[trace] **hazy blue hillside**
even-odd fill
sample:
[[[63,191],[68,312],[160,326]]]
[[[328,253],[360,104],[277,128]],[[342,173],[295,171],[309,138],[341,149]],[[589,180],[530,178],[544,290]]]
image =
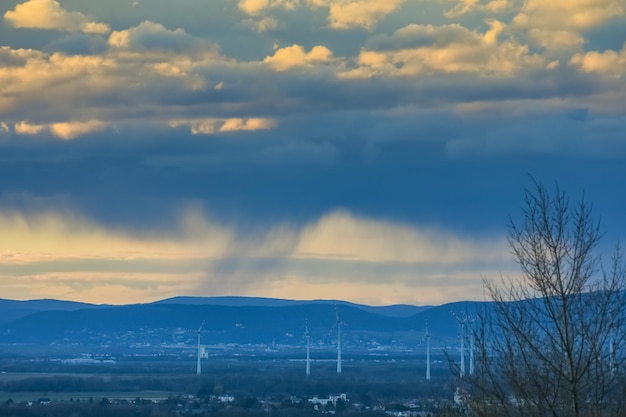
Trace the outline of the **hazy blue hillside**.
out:
[[[103,307],[98,305],[69,301],[49,299],[27,300],[26,301],[16,300],[0,299],[0,323],[6,323],[37,312],[44,311],[70,311],[89,308]]]
[[[243,306],[274,307],[287,306],[301,303],[301,301],[271,298],[257,297],[222,296],[216,297],[205,297],[179,296],[154,302],[153,304],[173,304],[196,305],[214,305],[238,307]]]
[[[122,349],[165,349],[172,346],[193,346],[198,327],[203,323],[202,342],[208,345],[267,345],[298,346],[304,341],[305,323],[309,326],[312,344],[331,349],[336,337],[335,307],[339,313],[343,328],[343,342],[352,349],[364,351],[381,348],[409,350],[423,342],[426,321],[433,339],[441,345],[453,342],[457,338],[458,324],[451,312],[473,314],[478,303],[465,302],[433,307],[420,307],[400,305],[383,307],[367,306],[332,300],[301,301],[242,297],[177,297],[153,303],[118,306],[98,306],[87,304],[39,300],[31,302],[6,302],[4,312],[14,316],[0,324],[0,345],[8,346],[22,344],[44,346],[93,346],[105,347],[109,350]]]
[[[408,317],[431,308],[431,306],[417,306],[402,304],[386,306],[371,306],[338,300],[314,300],[310,301],[278,299],[273,298],[251,297],[226,296],[216,297],[199,297],[181,296],[158,301],[152,304],[174,304],[197,305],[210,305],[233,306],[237,307],[242,306],[279,307],[309,304],[313,303],[337,305],[345,305],[355,307],[373,313],[393,317]]]
[[[4,342],[49,342],[85,336],[91,337],[100,334],[120,334],[128,332],[146,332],[183,329],[193,331],[204,321],[204,332],[210,341],[217,343],[268,343],[273,341],[283,343],[303,334],[306,320],[308,321],[311,334],[317,338],[326,338],[333,328],[335,321],[335,313],[332,304],[312,303],[281,307],[198,305],[170,304],[156,304],[134,305],[74,311],[54,311],[38,312],[3,325]],[[411,330],[413,320],[405,318],[396,318],[370,313],[355,307],[343,305],[338,307],[342,321],[348,325],[346,332],[394,332]]]

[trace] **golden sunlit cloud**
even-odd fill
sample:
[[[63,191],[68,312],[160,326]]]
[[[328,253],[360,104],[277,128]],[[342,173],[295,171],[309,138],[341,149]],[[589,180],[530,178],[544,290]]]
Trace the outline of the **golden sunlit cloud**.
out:
[[[252,15],[256,15],[268,9],[277,8],[281,8],[287,10],[295,10],[299,4],[299,0],[239,0],[238,6],[240,10],[248,14]]]
[[[299,240],[293,252],[294,256],[303,257],[355,260],[363,262],[398,262],[455,264],[478,259],[496,261],[502,260],[509,255],[505,252],[496,249],[505,247],[502,241],[484,242],[479,243],[466,241],[458,237],[439,230],[418,230],[401,224],[356,218],[348,212],[336,211],[322,218],[316,223],[301,230]]]
[[[31,124],[25,121],[22,121],[15,124],[14,128],[16,133],[20,135],[35,135],[41,132],[48,127],[45,125],[35,124]]]
[[[106,128],[109,124],[96,120],[89,120],[91,121],[79,122],[71,122],[55,123],[50,125],[50,129],[53,135],[62,139],[68,139],[66,140],[74,139],[85,134],[102,130]]]
[[[577,54],[572,57],[569,64],[580,67],[584,72],[597,72],[606,74],[617,78],[618,77],[626,74],[626,42],[621,51],[617,52],[609,50],[602,52],[593,51],[582,54]]]
[[[51,212],[28,216],[15,212],[0,212],[0,226],[5,232],[1,238],[0,253],[4,254],[1,259],[3,263],[17,262],[22,264],[42,261],[72,259],[105,259],[116,260],[201,258],[221,256],[232,236],[231,232],[226,229],[210,223],[196,211],[190,209],[180,215],[178,231],[175,235],[163,234],[134,234],[129,231],[114,229],[108,229],[74,213],[63,213]]]
[[[329,27],[336,29],[348,29],[357,27],[361,27],[370,30],[382,19],[387,15],[395,11],[407,1],[405,0],[388,0],[384,1],[374,0],[308,0],[308,4],[313,7],[325,7],[329,9]]]
[[[182,212],[176,228],[168,231],[145,233],[106,227],[72,213],[43,213],[28,216],[15,212],[0,212],[0,226],[3,232],[0,242],[0,285],[6,298],[53,297],[103,303],[140,302],[184,294],[215,295],[258,295],[291,298],[297,297],[344,298],[364,302],[415,302],[442,301],[460,288],[472,289],[479,295],[481,276],[493,275],[493,271],[505,263],[508,256],[505,243],[501,239],[478,241],[464,239],[444,231],[416,229],[405,225],[356,217],[346,211],[334,211],[314,222],[301,226],[282,224],[263,232],[239,232],[234,228],[215,224],[195,208]]]
[[[89,120],[91,121],[77,122],[64,122],[48,124],[31,124],[25,121],[20,122],[15,124],[15,132],[20,135],[36,135],[44,131],[49,130],[55,137],[66,140],[71,140],[83,135],[105,129],[108,125],[108,123],[95,120]]]
[[[81,32],[91,34],[105,34],[110,32],[110,28],[107,24],[98,22],[90,21],[87,16],[79,12],[73,12],[63,9],[57,0],[29,0],[24,3],[16,5],[15,9],[7,11],[4,15],[4,19],[12,26],[18,28],[49,29],[53,29],[74,32]]]
[[[169,122],[170,127],[189,126],[193,135],[198,135],[202,134],[207,135],[222,132],[248,131],[265,130],[274,128],[277,124],[275,120],[267,118],[207,118],[205,119],[195,119],[173,120]]]
[[[492,0],[488,1],[474,0],[459,0],[459,2],[450,9],[443,12],[444,16],[451,19],[460,17],[472,13],[497,14],[506,12],[513,8],[514,4],[512,0]]]
[[[440,73],[473,73],[489,77],[497,76],[504,77],[511,77],[522,70],[545,67],[544,59],[538,55],[530,53],[527,46],[511,40],[500,40],[499,38],[505,28],[503,23],[493,18],[486,21],[490,28],[484,33],[469,30],[457,24],[439,26],[411,24],[396,31],[389,39],[389,48],[385,50],[361,50],[358,59],[359,67],[340,74],[346,78],[355,78],[390,75],[396,76],[434,75]],[[403,45],[414,39],[420,40],[424,45],[415,47],[407,47]]]
[[[284,71],[298,67],[306,67],[311,66],[317,63],[325,63],[330,61],[332,57],[332,51],[321,45],[315,46],[307,53],[302,46],[294,44],[293,45],[276,50],[273,56],[269,56],[264,59],[264,62],[270,65],[278,71]]]
[[[518,14],[513,18],[512,23],[515,27],[531,28],[554,29],[587,30],[597,27],[616,17],[622,16],[626,13],[626,9],[622,0],[571,0],[567,1],[557,0],[527,0]]]

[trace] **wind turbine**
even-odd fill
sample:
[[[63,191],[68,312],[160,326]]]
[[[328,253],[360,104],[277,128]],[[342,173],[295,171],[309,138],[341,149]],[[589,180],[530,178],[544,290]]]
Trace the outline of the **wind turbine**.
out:
[[[205,355],[204,354],[201,344],[201,330],[204,324],[204,320],[201,325],[196,332],[197,334],[197,375],[201,375],[201,357]]]
[[[431,377],[430,372],[430,337],[428,327],[428,322],[426,322],[425,336],[426,342],[426,362],[427,360],[426,367],[426,380],[430,381]]]
[[[466,350],[464,345],[466,336],[465,337],[466,327],[469,323],[473,323],[474,319],[470,317],[465,314],[461,317],[457,315],[453,310],[452,315],[456,318],[460,325],[460,345],[461,356],[460,365],[460,375],[462,378],[465,374],[465,350]],[[473,343],[470,347],[470,357],[469,372],[471,376],[474,372],[474,360]]]
[[[472,331],[470,338],[471,338],[470,343],[469,351],[470,355],[469,374],[472,375],[474,374],[474,344],[475,346],[473,333]]]
[[[310,374],[310,335],[308,327],[308,321],[306,321],[305,326],[306,347],[306,376],[308,377]]]
[[[609,366],[611,374],[611,376],[615,376],[616,370],[616,362],[615,343],[614,341],[611,337],[609,347]]]
[[[342,373],[342,367],[341,346],[341,325],[345,325],[347,323],[342,322],[339,317],[338,310],[337,306],[335,305],[336,320],[335,325],[337,328],[337,372],[338,374]]]

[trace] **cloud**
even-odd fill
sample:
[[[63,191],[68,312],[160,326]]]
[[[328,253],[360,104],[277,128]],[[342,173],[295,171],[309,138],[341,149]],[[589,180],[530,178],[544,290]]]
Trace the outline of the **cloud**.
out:
[[[308,52],[300,45],[295,44],[290,46],[279,49],[275,51],[274,55],[266,57],[263,62],[268,64],[278,71],[284,71],[295,68],[302,67],[309,67],[316,64],[327,63],[332,59],[332,51],[321,45],[315,46]]]
[[[574,0],[565,2],[557,0],[530,0],[525,2],[517,14],[513,17],[511,25],[514,29],[528,31],[529,38],[538,45],[549,50],[573,49],[582,47],[584,43],[583,33],[601,27],[611,20],[624,16],[626,12],[626,8],[622,0]]]
[[[180,28],[171,31],[161,24],[149,21],[143,21],[137,26],[129,29],[111,32],[108,43],[113,47],[118,48],[137,50],[159,50],[170,51],[179,53],[186,52],[200,51],[204,50],[208,53],[217,53],[218,49],[216,45],[210,42],[190,35]]]
[[[456,18],[473,13],[491,14],[490,15],[506,12],[513,8],[514,4],[512,0],[491,0],[486,2],[479,0],[461,0],[449,10],[444,11],[444,16],[451,19]]]
[[[111,31],[108,24],[92,21],[85,15],[79,12],[73,12],[63,9],[57,0],[29,0],[24,3],[19,4],[12,10],[7,11],[4,15],[4,19],[12,26],[18,28],[47,29],[61,30],[71,32],[79,32],[95,34],[105,34]]]
[[[0,47],[0,114],[9,127],[24,121],[29,126],[43,126],[42,133],[63,137],[71,126],[60,125],[52,132],[51,124],[96,121],[125,133],[120,137],[167,137],[174,141],[174,134],[186,135],[184,129],[161,129],[171,121],[194,134],[223,133],[253,135],[268,143],[268,149],[258,149],[259,153],[279,153],[271,138],[273,134],[297,138],[296,142],[321,137],[337,141],[348,138],[369,143],[411,136],[408,123],[388,128],[388,111],[411,111],[415,120],[422,120],[431,108],[440,108],[453,116],[460,105],[491,104],[496,108],[510,109],[507,103],[528,99],[538,106],[552,100],[583,101],[594,112],[619,99],[612,77],[601,78],[598,71],[577,71],[579,65],[568,65],[570,54],[554,57],[527,44],[529,39],[503,20],[489,20],[476,24],[408,24],[394,31],[396,25],[408,19],[403,13],[396,13],[371,35],[359,30],[339,36],[327,28],[305,26],[319,35],[318,44],[292,40],[293,24],[320,24],[332,2],[319,1],[294,12],[268,17],[263,10],[250,19],[280,18],[281,30],[269,34],[252,34],[239,26],[228,33],[254,40],[254,46],[241,53],[233,40],[220,47],[199,27],[144,21],[136,26],[117,30],[107,37],[78,34],[60,34],[41,50]],[[551,43],[571,43],[565,30],[562,37],[552,36]],[[307,126],[307,137],[300,140],[299,126]],[[271,49],[276,44],[288,46]]]
[[[121,229],[110,229],[87,218],[76,212],[66,212],[44,211],[29,215],[10,210],[0,211],[0,225],[8,232],[2,238],[2,262],[24,264],[55,260],[97,259],[120,260],[165,259],[196,258],[223,254],[225,247],[232,236],[230,231],[209,222],[195,208],[191,207],[182,213],[177,220],[178,230],[174,236],[156,233],[135,234]]]
[[[80,33],[74,33],[60,39],[54,40],[47,44],[44,50],[51,53],[60,52],[69,55],[96,55],[105,53],[108,48],[107,40],[101,36],[93,35],[88,35]]]
[[[14,128],[17,135],[36,135],[46,130],[51,132],[55,137],[66,140],[70,140],[86,134],[102,130],[106,128],[109,124],[96,120],[89,120],[91,121],[64,122],[45,124],[33,124],[23,121],[16,123]]]
[[[539,107],[532,102],[523,102],[509,103],[508,107],[519,113],[503,115],[506,110],[493,104],[485,106],[483,115],[484,123],[490,122],[490,129],[479,135],[462,133],[446,143],[446,151],[451,158],[466,158],[470,156],[483,159],[500,158],[525,157],[530,160],[539,155],[554,155],[567,161],[571,157],[578,158],[583,157],[589,160],[596,158],[600,161],[619,161],[626,156],[626,147],[618,138],[618,132],[626,126],[626,120],[622,109],[622,114],[609,117],[597,117],[584,106],[584,101],[578,103],[584,107],[574,108],[564,108],[559,112],[556,103]],[[527,123],[531,118],[534,123]]]
[[[287,10],[294,10],[299,6],[300,0],[239,0],[238,8],[244,12],[250,15],[257,15],[262,12],[268,9],[277,8],[281,8]]]
[[[15,124],[14,128],[16,133],[20,135],[35,135],[41,132],[47,128],[47,125],[35,124],[31,124],[25,121],[20,122]]]
[[[276,19],[271,17],[264,17],[260,19],[247,19],[242,22],[245,26],[249,27],[258,32],[263,33],[278,28],[280,22]]]
[[[0,67],[15,67],[24,66],[27,62],[26,58],[21,51],[12,49],[6,46],[0,46]]]
[[[77,122],[70,122],[54,123],[49,126],[52,134],[62,139],[70,140],[86,134],[98,131],[105,129],[108,125],[107,123],[96,120],[89,120],[91,121]]]
[[[492,19],[487,21],[490,27],[485,33],[470,30],[457,24],[438,26],[412,24],[398,30],[390,38],[380,37],[373,42],[376,50],[363,49],[358,56],[359,67],[344,73],[344,78],[392,75],[412,76],[419,75],[432,75],[444,73],[475,73],[482,76],[492,76],[511,77],[520,71],[539,68],[545,65],[541,57],[530,53],[528,47],[510,39],[499,40],[506,27],[502,22]]]
[[[550,51],[577,50],[583,46],[585,42],[584,36],[578,32],[573,30],[546,29],[532,28],[528,31],[528,36],[534,43],[547,50]]]
[[[211,220],[196,209],[191,208],[182,212],[175,229],[140,232],[102,226],[75,213],[44,212],[28,215],[13,211],[0,211],[0,226],[4,231],[0,239],[0,284],[6,297],[32,298],[45,295],[92,302],[100,287],[99,302],[114,303],[147,301],[176,294],[218,295],[223,294],[250,294],[296,298],[305,289],[311,292],[305,298],[344,298],[362,302],[375,300],[377,291],[383,293],[389,302],[409,301],[426,303],[435,293],[437,299],[446,298],[445,280],[457,282],[461,286],[480,292],[480,281],[474,273],[501,266],[502,258],[508,255],[502,240],[471,241],[443,231],[415,229],[407,225],[357,217],[346,211],[336,211],[305,225],[277,224],[263,231],[239,231]],[[408,289],[427,283],[419,293],[408,296]]]
[[[615,51],[609,50],[602,52],[592,51],[582,54],[581,52],[571,57],[570,64],[580,68],[583,72],[605,74],[617,78],[626,75],[626,42],[621,51]]]
[[[346,211],[335,211],[320,219],[302,230],[293,253],[295,257],[338,259],[366,262],[397,262],[454,264],[478,260],[501,260],[508,257],[503,241],[485,242],[470,242],[440,230],[427,230],[407,227],[402,224],[359,218]]]
[[[245,19],[241,23],[246,27],[251,28],[257,32],[262,33],[276,29],[279,27],[279,20],[274,17],[266,16],[269,11],[273,9],[280,9],[290,11],[296,10],[300,5],[300,0],[239,0],[238,7],[241,11],[252,17],[253,18]]]
[[[46,124],[78,120],[99,120],[103,122],[117,122],[138,113],[147,118],[146,110],[169,112],[167,102],[176,97],[184,96],[186,91],[203,91],[207,80],[202,73],[206,67],[222,65],[226,60],[222,59],[212,43],[194,39],[180,32],[157,29],[155,37],[147,34],[136,37],[132,30],[116,38],[119,46],[95,55],[68,55],[61,52],[47,53],[30,49],[0,49],[0,58],[12,63],[0,67],[0,111],[8,122],[17,123],[25,119],[31,124]],[[211,84],[217,84],[224,79],[217,79]],[[137,73],[143,76],[137,79]]]
[[[528,28],[583,31],[598,27],[610,20],[625,14],[626,8],[622,0],[571,0],[566,2],[558,0],[527,0],[520,11],[512,20],[512,26],[520,28]]]
[[[328,24],[330,28],[343,30],[355,28],[363,28],[371,31],[378,22],[404,4],[407,0],[389,0],[385,1],[371,0],[240,0],[238,4],[239,9],[250,16],[259,16],[273,9],[280,9],[292,11],[296,10],[303,4],[314,10],[320,8],[328,9]],[[273,28],[277,20],[271,19],[271,27],[261,24],[265,19],[258,21],[247,21],[248,23],[257,22],[259,27],[264,29]]]
[[[274,128],[277,124],[275,120],[266,118],[230,118],[226,119],[212,118],[207,118],[203,119],[183,120],[173,120],[169,122],[170,127],[189,126],[193,135],[203,134],[206,135],[221,132],[251,131],[262,130],[266,130]]]
[[[156,273],[138,273],[127,271],[122,274],[118,272],[94,271],[83,270],[74,272],[63,271],[59,272],[45,272],[29,274],[20,274],[18,282],[9,283],[10,277],[0,273],[0,288],[4,291],[10,291],[13,299],[40,299],[44,298],[66,300],[77,300],[97,304],[131,304],[139,301],[150,302],[185,294],[193,294],[197,287],[197,282],[201,279],[197,274],[180,272],[176,274]]]
[[[405,0],[388,0],[384,1],[374,0],[308,0],[308,5],[315,8],[320,7],[324,7],[329,9],[329,17],[328,15],[329,27],[336,29],[341,29],[364,28],[370,30],[382,19],[389,14],[395,11],[407,1]]]

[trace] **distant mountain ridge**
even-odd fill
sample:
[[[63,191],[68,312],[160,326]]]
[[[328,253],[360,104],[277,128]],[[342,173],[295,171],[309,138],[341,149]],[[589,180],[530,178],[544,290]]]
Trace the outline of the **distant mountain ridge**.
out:
[[[12,346],[38,346],[44,350],[49,346],[59,349],[64,346],[75,351],[84,349],[124,352],[146,351],[165,355],[173,349],[189,349],[194,345],[195,331],[203,321],[202,341],[211,346],[256,346],[300,346],[304,336],[304,327],[307,322],[314,345],[321,349],[332,349],[336,327],[335,307],[346,327],[342,334],[347,351],[362,351],[386,349],[411,351],[423,342],[426,322],[434,343],[447,344],[457,339],[458,323],[451,312],[472,314],[483,303],[467,302],[421,307],[408,305],[370,306],[335,300],[313,300],[309,301],[248,297],[175,297],[150,303],[122,305],[100,305],[53,300],[14,301],[0,299],[0,312],[4,319],[0,323],[0,348],[10,350]]]
[[[0,324],[9,322],[16,319],[27,316],[34,313],[42,311],[70,311],[88,308],[101,308],[107,305],[99,305],[79,302],[49,299],[20,300],[0,299]]]
[[[314,303],[319,304],[347,305],[352,306],[377,314],[393,317],[408,317],[426,310],[433,306],[417,306],[404,304],[400,304],[384,306],[372,306],[344,301],[338,300],[324,300],[320,299],[312,300],[293,300],[272,298],[256,297],[228,296],[206,297],[179,296],[154,302],[154,304],[174,304],[197,305],[247,306],[270,307],[279,307],[290,306]]]

